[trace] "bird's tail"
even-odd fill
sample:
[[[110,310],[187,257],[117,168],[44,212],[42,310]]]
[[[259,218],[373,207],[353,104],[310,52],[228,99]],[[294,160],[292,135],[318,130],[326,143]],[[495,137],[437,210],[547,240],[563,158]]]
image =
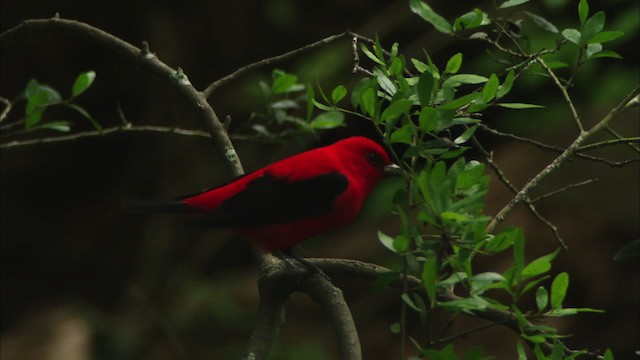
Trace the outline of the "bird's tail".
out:
[[[134,214],[157,213],[195,213],[199,211],[185,203],[177,201],[170,202],[164,201],[142,200],[129,200],[124,203],[123,208],[125,212]]]

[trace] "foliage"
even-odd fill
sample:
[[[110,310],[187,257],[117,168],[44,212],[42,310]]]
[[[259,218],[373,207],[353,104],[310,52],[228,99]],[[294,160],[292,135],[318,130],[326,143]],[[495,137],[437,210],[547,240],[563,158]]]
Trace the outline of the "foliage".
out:
[[[519,322],[521,339],[532,345],[537,359],[570,359],[581,355],[581,351],[565,352],[561,334],[552,326],[531,324],[546,318],[570,316],[583,312],[602,312],[596,309],[564,307],[564,300],[569,289],[569,273],[563,272],[554,276],[549,288],[542,284],[551,280],[550,269],[560,249],[528,262],[525,253],[525,234],[521,228],[507,228],[495,234],[487,232],[491,218],[482,213],[489,180],[482,163],[464,158],[465,153],[477,140],[474,135],[481,122],[483,112],[489,108],[500,107],[517,111],[544,108],[540,105],[524,102],[506,102],[504,98],[521,76],[538,70],[530,65],[538,63],[547,68],[569,66],[550,59],[567,41],[573,46],[578,58],[574,72],[587,61],[605,57],[620,59],[618,53],[603,49],[603,44],[624,35],[619,31],[604,31],[605,15],[601,11],[590,16],[587,0],[581,0],[578,6],[580,28],[559,30],[554,24],[538,15],[527,12],[524,18],[543,30],[557,34],[556,48],[536,50],[537,54],[528,52],[520,21],[511,21],[504,10],[524,4],[526,0],[505,1],[490,13],[477,8],[456,18],[452,25],[421,0],[410,0],[410,9],[443,34],[487,42],[503,52],[503,70],[498,73],[482,74],[464,73],[463,53],[454,54],[445,64],[435,64],[425,50],[423,58],[404,58],[395,42],[387,52],[377,39],[372,46],[362,43],[360,50],[375,65],[368,76],[359,81],[350,93],[351,107],[339,101],[347,96],[344,85],[335,86],[329,98],[321,91],[321,99],[311,98],[310,102],[327,114],[343,113],[365,119],[373,124],[406,171],[407,186],[396,195],[397,212],[403,226],[397,235],[378,234],[382,244],[402,259],[403,267],[393,274],[413,275],[421,279],[423,289],[401,293],[403,304],[424,320],[435,308],[446,309],[454,318],[456,313],[472,313],[490,309],[511,311]],[[429,339],[425,345],[405,333],[406,319],[402,318],[390,330],[408,339],[429,359],[457,359],[451,344],[438,352],[430,347],[443,341],[439,338]],[[512,253],[512,265],[503,272],[478,272],[474,270],[475,258]],[[464,359],[484,359],[482,346],[460,357]],[[531,309],[523,305],[530,298],[535,299],[536,308]],[[505,303],[500,300],[499,292],[508,293],[510,301]],[[522,345],[518,343],[518,358],[526,358]],[[499,37],[510,40],[508,46],[501,43]],[[449,293],[457,296],[440,296]],[[492,38],[489,34],[500,34]]]
[[[24,117],[9,126],[9,128],[5,128],[3,134],[13,135],[26,132],[33,132],[39,130],[49,129],[61,132],[69,132],[71,129],[72,122],[67,120],[49,120],[44,118],[45,111],[56,106],[62,106],[73,110],[89,121],[96,130],[102,129],[99,123],[82,107],[75,102],[77,98],[87,90],[94,82],[96,75],[94,71],[88,71],[78,75],[72,87],[70,96],[64,100],[62,96],[57,90],[47,85],[39,83],[35,78],[29,81],[24,91],[17,99],[26,101]],[[14,127],[13,131],[7,130]],[[23,125],[20,129],[17,125]]]

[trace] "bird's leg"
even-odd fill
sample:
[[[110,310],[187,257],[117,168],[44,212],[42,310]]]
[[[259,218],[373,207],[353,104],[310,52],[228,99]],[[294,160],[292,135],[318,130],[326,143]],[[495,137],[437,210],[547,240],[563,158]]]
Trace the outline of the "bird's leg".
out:
[[[299,256],[294,253],[292,249],[289,250],[274,252],[274,254],[286,262],[289,266],[296,267],[291,260],[292,259],[296,260],[297,262],[305,267],[309,273],[313,273],[322,275],[325,278],[330,281],[332,280],[319,268],[304,258]]]

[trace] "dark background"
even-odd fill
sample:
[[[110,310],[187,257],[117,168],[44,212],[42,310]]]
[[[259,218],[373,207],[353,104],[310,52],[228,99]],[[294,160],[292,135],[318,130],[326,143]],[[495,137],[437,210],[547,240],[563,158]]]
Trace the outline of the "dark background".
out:
[[[222,159],[208,139],[170,135],[137,133],[1,150],[2,359],[44,359],[60,351],[65,359],[160,359],[239,358],[248,339],[257,314],[256,267],[248,246],[225,232],[184,229],[174,216],[135,217],[121,213],[123,200],[135,198],[168,198],[214,185],[230,178]],[[86,22],[138,46],[145,39],[159,58],[173,68],[181,67],[198,89],[248,63],[279,54],[348,29],[372,38],[377,34],[386,48],[397,41],[406,57],[421,57],[423,47],[442,68],[452,54],[464,52],[463,71],[487,74],[499,68],[482,44],[458,41],[438,33],[409,10],[408,1],[297,2],[292,0],[252,1],[125,2],[109,1],[3,1],[0,6],[2,32],[29,18],[48,18],[58,11],[62,17]],[[539,210],[557,225],[570,248],[555,260],[552,274],[567,270],[572,278],[566,306],[602,308],[607,314],[585,314],[552,323],[573,336],[565,341],[573,348],[611,349],[623,360],[639,348],[639,262],[613,262],[612,257],[622,245],[638,237],[638,163],[612,170],[604,164],[574,160],[545,180],[537,195],[596,176],[598,183],[565,192],[539,204]],[[191,109],[177,101],[171,89],[148,73],[83,40],[39,34],[2,50],[0,96],[13,100],[32,77],[67,94],[77,74],[90,69],[97,71],[96,84],[78,100],[104,126],[118,124],[117,104],[132,123],[201,128]],[[625,60],[602,59],[590,62],[581,70],[571,94],[586,125],[595,123],[638,83],[638,3],[630,1],[591,2],[591,13],[603,9],[607,14],[607,30],[624,30],[626,36],[605,46],[622,54]],[[508,100],[546,104],[545,110],[494,111],[486,121],[495,127],[557,145],[568,145],[577,133],[557,89],[541,78],[529,77],[519,82]],[[359,328],[365,359],[397,359],[399,340],[388,328],[398,317],[398,294],[392,291],[374,292],[369,284],[347,279],[333,279],[344,290]],[[335,357],[334,336],[321,308],[300,294],[288,306],[286,322],[274,352],[274,359],[318,359]],[[355,225],[333,236],[311,241],[302,248],[303,255],[352,258],[391,266],[389,253],[375,240],[377,228],[393,234],[397,227],[395,219],[381,217],[385,210],[369,207]],[[352,56],[348,39],[274,66],[299,75],[302,82],[319,83],[326,89],[355,83],[361,76],[351,74]],[[240,128],[251,112],[262,106],[256,82],[270,78],[271,67],[244,76],[216,91],[209,100],[219,116],[232,115],[232,131]],[[555,156],[526,145],[484,136],[496,159],[517,186],[521,186]],[[269,144],[237,140],[235,144],[247,171],[304,149],[300,142]],[[529,260],[552,251],[557,246],[548,229],[521,207],[506,222],[525,227]],[[460,350],[479,343],[497,358],[514,358],[515,340],[508,331],[497,328],[455,342]],[[546,0],[522,7],[550,19],[560,28],[577,26],[576,1]],[[432,5],[449,20],[475,6],[490,10],[490,2],[450,2]],[[492,180],[486,212],[493,215],[512,195],[496,180]],[[349,119],[350,127],[323,134],[319,140],[304,139],[315,146],[349,134],[369,131],[356,119]],[[612,126],[623,134],[638,136],[638,109],[628,112]],[[604,149],[595,154],[619,160],[632,158],[635,153],[624,147]],[[485,260],[486,270],[501,271],[508,265],[509,255]],[[90,124],[64,111],[47,115],[73,119],[77,129],[90,129]],[[390,197],[394,184],[386,184],[373,197]],[[455,323],[454,331],[483,323],[475,320]],[[416,337],[424,336],[417,320],[410,324]]]

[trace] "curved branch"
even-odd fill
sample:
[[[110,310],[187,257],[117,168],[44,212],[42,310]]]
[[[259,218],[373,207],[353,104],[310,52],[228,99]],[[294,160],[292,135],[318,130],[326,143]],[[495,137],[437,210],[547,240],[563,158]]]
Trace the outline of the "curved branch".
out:
[[[309,274],[307,269],[293,267],[289,264],[269,254],[263,254],[260,260],[260,278],[258,282],[261,300],[258,320],[251,337],[248,347],[248,351],[244,358],[260,360],[266,359],[272,347],[280,328],[284,322],[284,308],[292,292],[302,292],[307,294],[316,302],[322,305],[330,318],[335,331],[342,360],[362,360],[359,337],[351,313],[340,289],[334,286],[330,281],[320,274]]]
[[[243,359],[247,359],[260,360],[267,359],[279,332],[280,327],[284,324],[285,306],[295,288],[292,281],[285,281],[281,279],[283,274],[282,269],[276,258],[268,254],[264,254],[260,258],[260,276],[258,283],[260,298],[259,312],[257,321],[247,347],[247,352]]]
[[[354,320],[341,290],[320,274],[314,274],[304,278],[301,285],[300,290],[306,293],[315,301],[321,304],[327,312],[333,324],[341,355],[341,359],[346,360],[361,360],[362,356],[360,342]]]

